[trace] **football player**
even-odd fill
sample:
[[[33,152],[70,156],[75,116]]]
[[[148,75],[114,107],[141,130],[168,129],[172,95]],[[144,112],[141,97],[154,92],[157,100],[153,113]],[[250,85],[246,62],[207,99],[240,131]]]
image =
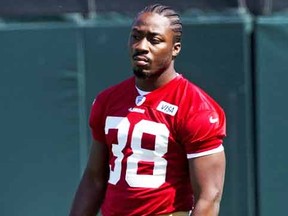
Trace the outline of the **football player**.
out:
[[[91,109],[90,122],[93,138],[93,142],[88,163],[74,199],[70,216],[91,216],[100,211],[103,216],[119,216],[170,215],[217,216],[219,211],[223,188],[225,171],[225,155],[222,143],[226,133],[226,123],[224,111],[207,93],[176,71],[174,62],[181,49],[182,24],[179,16],[172,8],[158,4],[145,7],[137,16],[132,25],[129,40],[129,46],[132,68],[135,75],[101,92],[96,98]]]

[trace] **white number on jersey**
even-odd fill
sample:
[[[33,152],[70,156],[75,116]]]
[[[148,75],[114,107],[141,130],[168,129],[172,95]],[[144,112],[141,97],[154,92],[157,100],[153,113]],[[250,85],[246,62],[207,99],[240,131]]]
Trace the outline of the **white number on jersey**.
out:
[[[133,187],[156,188],[162,185],[165,181],[166,176],[167,160],[162,156],[167,152],[168,148],[168,143],[169,131],[165,124],[155,122],[146,120],[142,120],[135,125],[132,132],[131,143],[131,148],[133,153],[127,158],[127,169],[125,173],[125,179],[129,186]],[[112,153],[116,158],[113,172],[110,165],[110,176],[109,183],[116,185],[119,180],[120,180],[122,167],[122,162],[124,155],[122,151],[125,147],[127,143],[128,135],[130,124],[128,118],[124,117],[107,117],[106,122],[105,128],[105,132],[107,135],[110,129],[118,129],[117,137],[118,139],[118,144],[112,144]],[[155,135],[155,150],[145,149],[141,147],[141,142],[143,133]],[[137,174],[138,164],[140,161],[153,162],[154,166],[152,175]]]

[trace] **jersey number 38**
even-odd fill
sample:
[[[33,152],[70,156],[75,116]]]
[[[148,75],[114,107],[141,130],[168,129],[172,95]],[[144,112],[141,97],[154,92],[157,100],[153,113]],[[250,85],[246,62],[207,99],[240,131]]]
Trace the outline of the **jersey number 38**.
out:
[[[131,187],[154,188],[161,186],[165,181],[166,176],[167,160],[162,156],[168,151],[168,143],[169,131],[165,124],[155,122],[147,120],[141,120],[133,127],[131,138],[131,144],[132,154],[127,159],[127,168],[125,172],[125,180]],[[105,127],[105,132],[107,135],[110,129],[117,129],[118,144],[112,143],[112,152],[115,157],[115,163],[113,171],[110,165],[110,176],[109,183],[116,185],[121,178],[122,162],[124,155],[122,151],[126,147],[128,138],[128,133],[131,125],[127,117],[115,117],[107,116]],[[154,150],[144,149],[141,145],[142,138],[144,133],[156,136],[155,137]],[[139,161],[153,163],[153,174],[148,175],[146,174],[139,174],[137,173]]]

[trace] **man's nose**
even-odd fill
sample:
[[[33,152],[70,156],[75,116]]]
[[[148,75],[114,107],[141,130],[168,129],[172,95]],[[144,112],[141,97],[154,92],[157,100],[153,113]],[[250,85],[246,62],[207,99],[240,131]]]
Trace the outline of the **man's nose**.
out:
[[[141,39],[143,40],[138,41],[137,46],[136,44],[136,49],[139,50],[144,51],[148,51],[149,43],[149,41],[145,38]]]

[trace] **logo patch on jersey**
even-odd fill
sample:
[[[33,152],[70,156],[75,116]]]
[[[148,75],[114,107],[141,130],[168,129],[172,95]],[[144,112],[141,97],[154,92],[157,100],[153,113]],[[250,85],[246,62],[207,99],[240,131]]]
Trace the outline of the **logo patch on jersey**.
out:
[[[161,101],[157,107],[156,109],[161,112],[171,115],[171,116],[175,116],[176,113],[178,109],[178,106],[170,104],[164,101]]]
[[[214,117],[210,116],[209,120],[211,124],[213,124],[219,121],[218,117]]]
[[[141,105],[145,102],[146,98],[145,96],[140,95],[136,97],[135,102],[136,105],[139,106]]]

